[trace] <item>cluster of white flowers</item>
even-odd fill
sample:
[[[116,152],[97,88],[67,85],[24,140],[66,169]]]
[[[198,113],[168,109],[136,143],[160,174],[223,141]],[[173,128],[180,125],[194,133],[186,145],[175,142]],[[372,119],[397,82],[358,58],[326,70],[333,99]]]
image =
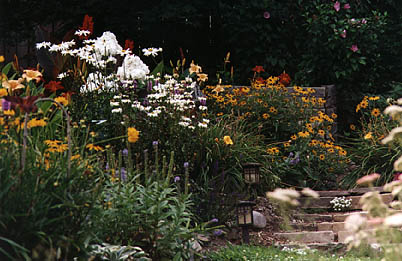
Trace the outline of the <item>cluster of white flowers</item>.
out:
[[[101,73],[98,71],[93,73],[89,73],[85,85],[81,86],[80,91],[82,93],[98,91],[109,90],[114,90],[117,85],[117,83],[116,79],[113,75],[105,76]]]
[[[143,80],[147,77],[145,76],[150,73],[148,66],[144,64],[142,60],[137,56],[133,55],[127,55],[124,59],[122,66],[118,68],[117,72],[117,76],[122,80],[133,80],[138,79]]]
[[[352,199],[347,199],[344,197],[335,197],[335,198],[330,201],[330,202],[332,206],[333,210],[338,211],[344,211],[350,208],[352,203]]]
[[[162,84],[160,78],[147,77],[148,79],[149,93],[143,102],[137,101],[132,101],[132,108],[139,111],[146,113],[148,117],[159,117],[163,112],[171,116],[178,113],[182,115],[186,115],[186,112],[197,110],[201,112],[207,110],[205,97],[201,97],[195,98],[193,94],[196,82],[192,82],[190,78],[181,82],[178,81],[168,75],[163,78],[168,79]],[[178,125],[193,130],[197,127],[202,128],[208,128],[209,119],[198,119],[194,116],[182,116],[179,120]]]
[[[282,251],[292,253],[294,253],[298,255],[307,255],[307,251],[311,251],[310,249],[298,248],[293,248],[286,247],[282,248]]]
[[[36,49],[47,49],[51,52],[58,52],[65,56],[70,55],[68,56],[76,57],[96,68],[96,71],[89,74],[86,80],[86,84],[82,86],[81,91],[87,92],[97,90],[99,91],[108,90],[118,85],[119,81],[122,83],[127,84],[133,83],[134,80],[144,80],[146,76],[150,72],[148,67],[138,56],[131,54],[131,50],[124,50],[119,44],[114,34],[107,31],[102,34],[102,36],[92,40],[83,40],[83,47],[74,48],[76,44],[74,40],[57,44],[53,44],[49,42],[36,43]],[[101,76],[101,72],[104,72],[109,64],[115,66],[118,61],[117,57],[124,57],[122,65],[118,68],[116,73],[113,73],[107,76]],[[74,33],[79,36],[88,34],[88,31],[79,30]],[[60,80],[68,75],[65,72],[59,75]],[[150,48],[156,50],[156,53],[162,50],[159,48]]]

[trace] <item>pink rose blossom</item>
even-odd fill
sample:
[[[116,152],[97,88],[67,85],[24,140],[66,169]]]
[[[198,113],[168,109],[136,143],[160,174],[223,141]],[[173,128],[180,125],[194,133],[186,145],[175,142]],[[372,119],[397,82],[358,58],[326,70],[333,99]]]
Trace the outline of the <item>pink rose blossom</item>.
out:
[[[357,52],[359,50],[357,46],[358,45],[352,45],[350,49],[351,50],[354,52]]]
[[[350,9],[350,4],[344,4],[343,8],[346,9]]]
[[[265,19],[269,19],[270,17],[270,13],[267,11],[265,11],[263,15]]]
[[[340,2],[338,1],[336,1],[334,5],[334,9],[338,12],[340,9]]]
[[[346,38],[346,30],[344,29],[340,35],[342,38]]]

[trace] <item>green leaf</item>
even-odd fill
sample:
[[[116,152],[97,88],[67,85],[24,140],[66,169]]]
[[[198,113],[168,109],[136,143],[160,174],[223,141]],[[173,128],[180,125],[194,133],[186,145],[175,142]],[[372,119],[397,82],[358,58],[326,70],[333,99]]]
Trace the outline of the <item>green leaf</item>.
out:
[[[155,76],[157,76],[158,72],[159,73],[162,75],[164,68],[164,64],[162,60],[154,69],[151,74]]]
[[[3,74],[7,75],[10,69],[11,69],[12,63],[11,61],[10,63],[9,63],[5,66],[3,67],[2,72]]]

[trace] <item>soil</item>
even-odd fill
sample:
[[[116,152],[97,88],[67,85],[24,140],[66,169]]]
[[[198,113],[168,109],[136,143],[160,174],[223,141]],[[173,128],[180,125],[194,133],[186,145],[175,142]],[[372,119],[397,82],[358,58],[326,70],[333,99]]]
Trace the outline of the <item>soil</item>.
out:
[[[256,205],[253,209],[264,215],[267,219],[267,224],[265,228],[261,229],[249,228],[250,242],[251,245],[266,246],[270,246],[274,244],[286,242],[275,237],[274,233],[278,232],[283,231],[282,227],[285,222],[280,214],[278,209],[275,205],[268,201],[268,199],[263,197],[258,197],[256,201]],[[215,251],[230,244],[235,245],[242,245],[242,231],[237,227],[233,227],[229,229],[224,229],[225,233],[219,236],[211,236],[208,241],[203,243],[203,252]]]

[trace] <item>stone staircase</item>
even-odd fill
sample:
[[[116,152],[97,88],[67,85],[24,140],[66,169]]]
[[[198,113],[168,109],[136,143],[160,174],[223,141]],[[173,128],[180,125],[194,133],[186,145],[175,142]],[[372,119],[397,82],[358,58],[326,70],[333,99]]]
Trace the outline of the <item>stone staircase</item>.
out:
[[[367,215],[367,212],[362,211],[362,207],[359,202],[363,194],[370,191],[368,188],[359,188],[346,191],[322,191],[318,192],[320,196],[318,199],[304,198],[300,198],[301,206],[293,216],[292,222],[286,232],[275,233],[274,236],[284,240],[288,243],[277,244],[280,246],[293,247],[307,246],[311,248],[318,249],[344,250],[346,246],[345,241],[347,237],[354,233],[345,229],[345,220],[349,215],[359,213],[362,215]],[[352,199],[352,204],[349,212],[332,212],[330,201],[336,197],[344,197],[347,199]],[[385,193],[381,187],[376,187],[371,190],[379,191],[384,203],[389,204],[393,198],[391,193]],[[368,229],[375,225],[368,222]]]

